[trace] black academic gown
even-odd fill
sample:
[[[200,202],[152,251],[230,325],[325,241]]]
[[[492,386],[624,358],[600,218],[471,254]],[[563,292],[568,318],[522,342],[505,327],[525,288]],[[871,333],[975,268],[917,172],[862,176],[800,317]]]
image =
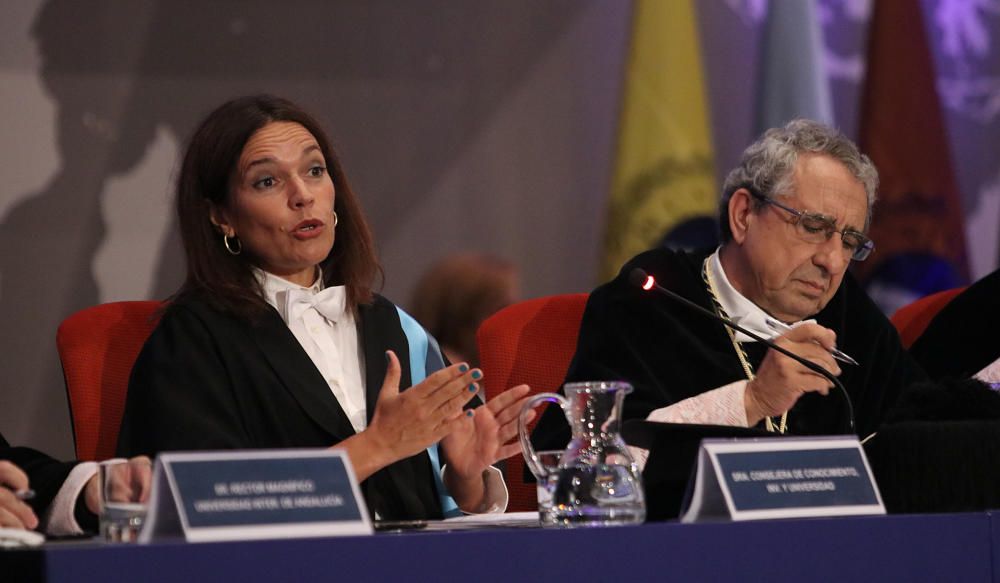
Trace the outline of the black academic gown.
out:
[[[629,283],[628,274],[637,266],[654,276],[661,285],[710,310],[714,309],[702,275],[702,264],[708,253],[688,253],[656,248],[632,259],[614,280],[597,288],[590,296],[583,317],[577,350],[567,373],[566,382],[593,380],[627,380],[635,389],[624,402],[624,419],[645,419],[651,411],[722,386],[746,377],[725,327],[667,297],[642,290]],[[925,379],[924,374],[901,346],[897,332],[849,274],[826,307],[814,316],[818,323],[837,332],[838,347],[855,358],[861,366],[842,365],[841,379],[855,407],[856,432],[864,437],[877,429],[905,386]],[[827,397],[813,392],[802,396],[788,414],[789,434],[807,435],[844,433],[846,426],[847,409],[843,396],[832,390]],[[569,435],[562,413],[556,408],[549,407],[532,436],[538,448],[551,449],[566,443]],[[759,367],[767,348],[757,343],[744,343],[752,366]]]
[[[889,512],[966,511],[1000,507],[1000,470],[993,469],[1000,442],[1000,397],[977,382],[933,383],[902,346],[894,328],[848,273],[828,305],[814,316],[818,323],[837,332],[838,347],[855,358],[860,366],[842,365],[840,379],[854,403],[857,435],[864,437],[879,431],[864,447]],[[633,384],[635,391],[624,400],[624,419],[645,419],[650,412],[746,377],[724,326],[664,296],[639,290],[628,282],[629,271],[638,266],[655,276],[660,284],[710,310],[713,306],[701,273],[707,252],[693,254],[654,249],[631,260],[616,279],[596,289],[587,302],[576,353],[567,374],[567,381],[623,379]],[[724,435],[724,428],[711,428],[700,436],[698,428],[668,428],[654,449],[644,474],[650,517],[667,518],[677,515],[701,437]],[[841,395],[832,390],[827,397],[812,392],[802,396],[788,414],[788,428],[791,435],[839,434],[845,431],[846,405]],[[562,448],[570,437],[561,410],[549,406],[531,438],[539,449]],[[755,370],[763,359],[765,347],[746,342],[747,351]]]
[[[962,379],[974,375],[1000,357],[1000,269],[978,281],[952,300],[941,310],[911,347],[909,351],[933,379]]]
[[[356,433],[318,369],[276,311],[270,308],[253,322],[213,309],[208,303],[190,295],[172,302],[138,357],[130,379],[129,390],[117,448],[122,457],[171,451],[322,447],[330,447]],[[388,520],[442,518],[442,510],[434,480],[435,469],[426,451],[377,471],[361,484],[371,514]],[[385,350],[394,350],[402,367],[400,387],[410,387],[409,347],[395,305],[378,295],[373,304],[360,307],[358,323],[365,363],[367,415],[370,423],[386,369]]]
[[[46,511],[72,469],[76,466],[76,462],[60,462],[39,451],[25,447],[11,447],[4,437],[0,433],[0,460],[7,460],[12,462],[28,475],[30,487],[35,491],[35,497],[27,502],[39,517]]]

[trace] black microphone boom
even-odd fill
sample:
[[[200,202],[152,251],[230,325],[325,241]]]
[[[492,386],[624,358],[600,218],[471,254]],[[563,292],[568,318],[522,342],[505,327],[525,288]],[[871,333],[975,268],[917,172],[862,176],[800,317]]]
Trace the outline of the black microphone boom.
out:
[[[660,285],[641,268],[633,268],[629,274],[629,282],[634,285],[644,290],[654,289],[676,301],[756,340],[803,365],[810,370],[830,380],[843,396],[847,407],[847,424],[849,433],[855,433],[855,424],[853,404],[845,388],[837,378],[823,367],[796,354],[757,334],[746,329],[731,321]]]

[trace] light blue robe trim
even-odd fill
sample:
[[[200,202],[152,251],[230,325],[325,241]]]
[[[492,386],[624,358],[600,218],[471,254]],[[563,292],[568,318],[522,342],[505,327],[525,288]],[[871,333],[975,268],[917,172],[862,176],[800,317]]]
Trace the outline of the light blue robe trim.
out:
[[[407,338],[409,346],[411,381],[414,386],[424,380],[426,376],[444,367],[444,362],[437,343],[414,318],[397,306],[397,310],[403,331]],[[440,470],[441,466],[438,444],[426,449],[435,470],[434,477],[442,508],[445,517],[460,516],[462,513],[454,499],[448,494],[443,482]]]

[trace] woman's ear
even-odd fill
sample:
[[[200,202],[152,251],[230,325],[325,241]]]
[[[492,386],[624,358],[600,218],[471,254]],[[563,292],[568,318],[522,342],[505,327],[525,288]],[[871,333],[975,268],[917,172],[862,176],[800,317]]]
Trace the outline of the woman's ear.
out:
[[[740,188],[733,192],[729,200],[728,207],[728,217],[733,241],[738,244],[742,244],[746,237],[749,224],[752,220],[753,212],[751,196],[748,190],[744,188]]]
[[[219,229],[221,233],[228,237],[236,236],[235,230],[228,219],[225,210],[220,206],[210,202],[209,205],[209,209],[210,221]]]

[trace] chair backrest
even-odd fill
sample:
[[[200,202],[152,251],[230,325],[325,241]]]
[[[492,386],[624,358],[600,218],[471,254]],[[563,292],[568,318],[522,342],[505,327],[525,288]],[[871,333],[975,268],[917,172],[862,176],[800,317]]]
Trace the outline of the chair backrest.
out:
[[[899,333],[903,346],[908,349],[924,331],[933,319],[951,300],[966,288],[960,287],[934,293],[914,301],[896,311],[890,319]]]
[[[84,309],[66,318],[58,328],[56,341],[65,380],[73,428],[77,459],[82,460],[98,460],[113,457],[124,407],[130,373],[138,353],[156,325],[162,303],[157,301],[130,301],[103,304]]]
[[[484,386],[487,396],[495,395],[511,387],[524,383],[529,384],[533,393],[557,391],[562,384],[576,347],[579,329],[588,294],[581,293],[543,297],[518,303],[505,308],[483,322],[477,333],[481,367],[484,372]],[[506,461],[506,476],[509,493],[508,512],[537,510],[535,485],[523,481],[524,460],[517,454]]]

